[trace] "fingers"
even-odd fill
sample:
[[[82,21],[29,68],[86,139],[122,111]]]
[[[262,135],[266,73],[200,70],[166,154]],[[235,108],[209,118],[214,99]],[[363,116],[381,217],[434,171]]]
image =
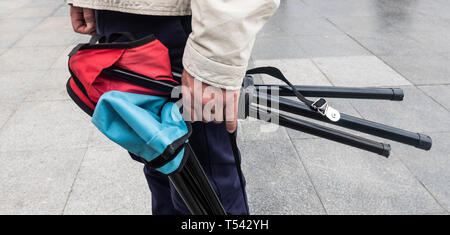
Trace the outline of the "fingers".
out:
[[[191,122],[199,121],[208,122],[221,123],[225,120],[225,125],[228,132],[232,133],[236,131],[237,125],[237,117],[238,105],[239,91],[229,91],[205,84],[197,80],[185,71],[183,71],[182,78],[182,83],[183,107],[183,112],[186,112],[185,118],[189,118]]]
[[[79,33],[83,31],[84,29],[84,21],[83,12],[82,8],[71,6],[70,10],[70,14],[72,26],[74,31]]]
[[[96,30],[95,16],[95,12],[93,9],[81,8],[79,7],[71,6],[70,10],[70,14],[72,26],[74,31],[81,34],[91,34],[95,32]]]
[[[212,121],[216,123],[220,123],[223,122],[223,117],[224,117],[223,113],[224,107],[223,90],[212,86],[208,86],[204,89],[203,94],[203,101],[202,99],[203,105],[203,116],[204,122],[210,122]]]
[[[89,34],[95,33],[96,31],[96,30],[95,11],[92,9],[84,8],[83,11],[84,20],[86,25],[86,30],[88,33]]]
[[[187,83],[186,79],[183,74],[182,79],[182,84],[183,84],[181,88],[183,108],[183,118],[187,121],[194,122],[192,121],[196,119],[196,116],[193,103],[194,102],[191,93],[191,89],[185,84]]]
[[[226,129],[229,133],[233,133],[236,131],[237,127],[237,117],[238,109],[239,91],[228,91],[226,95],[225,117],[225,123]]]
[[[237,120],[233,121],[226,121],[226,123],[225,121],[226,129],[229,133],[234,133],[236,131],[237,127]]]

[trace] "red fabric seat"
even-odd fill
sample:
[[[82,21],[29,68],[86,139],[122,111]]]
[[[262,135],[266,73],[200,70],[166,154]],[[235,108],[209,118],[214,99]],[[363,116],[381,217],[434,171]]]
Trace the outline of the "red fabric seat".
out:
[[[114,90],[132,93],[154,95],[158,96],[165,95],[169,95],[158,91],[134,84],[131,82],[115,78],[102,74],[103,70],[112,66],[119,67],[123,69],[137,73],[153,79],[175,85],[180,83],[173,78],[172,73],[168,50],[163,44],[152,35],[140,39],[128,42],[110,43],[100,43],[96,44],[92,43],[81,44],[74,48],[69,57],[69,68],[71,76],[67,84],[67,90],[71,98],[86,112],[91,116],[101,95],[108,91]]]

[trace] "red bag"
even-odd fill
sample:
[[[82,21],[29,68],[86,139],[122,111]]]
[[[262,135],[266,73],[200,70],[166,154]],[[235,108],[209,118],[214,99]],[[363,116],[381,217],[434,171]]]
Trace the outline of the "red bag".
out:
[[[102,94],[108,91],[115,90],[119,91],[160,96],[165,94],[159,91],[135,84],[131,82],[111,77],[102,73],[103,70],[113,66],[137,73],[156,80],[173,85],[178,85],[179,81],[173,79],[168,50],[163,44],[152,35],[135,41],[129,33],[119,33],[105,37],[93,36],[90,42],[76,46],[69,55],[69,69],[71,76],[67,83],[66,87],[70,97],[74,100],[77,105],[87,113],[92,116],[96,104]],[[113,39],[119,36],[123,36],[129,38],[130,42],[120,42],[112,43]],[[97,40],[101,43],[96,44]]]

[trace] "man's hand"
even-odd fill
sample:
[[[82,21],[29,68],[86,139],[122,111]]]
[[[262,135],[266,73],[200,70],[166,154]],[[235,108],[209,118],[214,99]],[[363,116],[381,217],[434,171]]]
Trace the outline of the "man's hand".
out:
[[[70,8],[70,13],[72,25],[75,32],[82,34],[92,34],[96,32],[96,30],[95,13],[93,9],[77,7],[71,5]]]
[[[182,85],[183,105],[184,109],[183,112],[190,114],[190,121],[193,122],[197,121],[221,123],[221,122],[225,121],[227,131],[231,133],[235,132],[237,125],[237,121],[238,103],[240,91],[224,90],[201,82],[193,77],[183,69],[182,78]]]

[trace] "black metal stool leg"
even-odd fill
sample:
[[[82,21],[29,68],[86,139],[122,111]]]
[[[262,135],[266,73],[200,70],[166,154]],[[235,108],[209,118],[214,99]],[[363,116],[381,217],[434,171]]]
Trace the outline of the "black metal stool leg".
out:
[[[185,148],[187,160],[183,168],[178,172],[169,176],[170,180],[193,215],[227,215],[219,199],[208,180],[195,154],[188,143]]]

